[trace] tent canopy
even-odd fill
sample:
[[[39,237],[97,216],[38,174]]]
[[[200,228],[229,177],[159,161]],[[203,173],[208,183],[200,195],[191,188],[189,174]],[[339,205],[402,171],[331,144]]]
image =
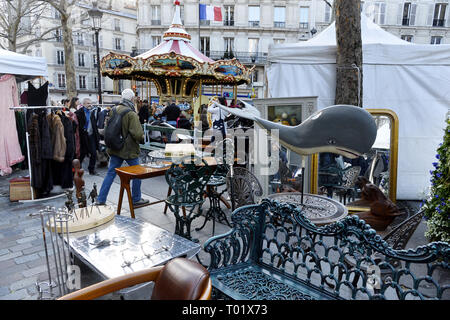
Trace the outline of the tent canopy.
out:
[[[424,190],[430,186],[430,171],[435,160],[436,149],[442,140],[446,114],[450,105],[450,45],[425,45],[413,44],[402,40],[385,31],[362,15],[361,20],[361,31],[363,50],[363,108],[394,110],[399,119],[399,146],[397,188],[397,199],[419,199]],[[267,73],[269,91],[270,97],[318,96],[318,109],[334,105],[336,85],[336,45],[335,26],[332,24],[313,39],[297,43],[274,45],[269,47],[268,59],[270,64]]]
[[[22,81],[30,79],[36,77],[41,76],[46,77],[48,76],[47,69],[47,63],[45,58],[41,57],[33,57],[22,54],[17,53],[6,50],[0,49],[0,73],[5,74],[10,74],[15,75],[17,81]]]

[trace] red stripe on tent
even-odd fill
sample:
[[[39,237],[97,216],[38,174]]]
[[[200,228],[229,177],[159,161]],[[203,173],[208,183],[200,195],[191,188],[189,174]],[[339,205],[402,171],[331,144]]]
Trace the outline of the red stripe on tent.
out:
[[[170,49],[169,52],[173,52],[172,51],[176,53],[177,54],[181,54],[181,52],[178,41],[176,40],[174,40]]]

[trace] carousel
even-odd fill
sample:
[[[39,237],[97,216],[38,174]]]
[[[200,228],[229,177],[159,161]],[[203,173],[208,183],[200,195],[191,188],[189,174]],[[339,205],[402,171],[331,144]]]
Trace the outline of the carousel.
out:
[[[212,90],[214,94],[221,95],[224,86],[233,86],[233,97],[237,97],[237,86],[243,84],[249,84],[251,81],[250,77],[254,67],[248,68],[235,59],[214,61],[200,52],[191,45],[191,35],[185,30],[180,17],[180,1],[175,1],[175,11],[171,27],[164,34],[162,43],[147,52],[135,57],[111,52],[101,59],[101,71],[103,76],[107,76],[116,81],[123,79],[131,80],[133,89],[141,88],[140,96],[150,101],[150,83],[153,83],[157,90],[160,104],[174,99],[178,102],[185,101],[194,106],[194,114],[198,115],[200,104],[203,86],[213,86]]]

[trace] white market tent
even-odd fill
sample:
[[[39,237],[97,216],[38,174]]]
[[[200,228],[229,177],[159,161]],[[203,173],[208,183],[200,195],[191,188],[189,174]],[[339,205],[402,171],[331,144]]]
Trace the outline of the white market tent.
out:
[[[21,81],[31,79],[39,76],[46,77],[48,76],[47,69],[47,63],[45,58],[41,57],[34,57],[9,51],[7,50],[0,49],[0,74],[10,74],[15,75],[17,81]]]
[[[406,42],[385,31],[362,15],[361,26],[363,49],[363,108],[382,108],[394,110],[399,119],[399,137],[397,189],[397,198],[407,200],[419,199],[421,195],[430,185],[430,171],[435,160],[436,150],[444,134],[446,115],[450,106],[450,45],[422,45]],[[314,38],[303,42],[270,46],[268,55],[269,65],[267,74],[270,97],[318,96],[318,108],[321,109],[334,104],[336,83],[336,46],[335,27],[334,22]]]

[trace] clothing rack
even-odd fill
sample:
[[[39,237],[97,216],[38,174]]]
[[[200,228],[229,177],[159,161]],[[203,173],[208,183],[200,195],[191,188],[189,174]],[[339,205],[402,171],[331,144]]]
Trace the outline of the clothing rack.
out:
[[[32,185],[32,184],[31,161],[29,143],[29,135],[27,126],[27,122],[25,119],[25,128],[26,144],[27,148],[28,168],[30,178],[31,200],[20,200],[19,202],[39,201],[53,199],[64,195],[64,193],[51,197],[40,199],[35,199],[34,192]],[[41,109],[60,109],[65,107],[63,106],[26,106],[22,105],[18,107],[11,107],[8,109],[13,110],[20,110]]]

